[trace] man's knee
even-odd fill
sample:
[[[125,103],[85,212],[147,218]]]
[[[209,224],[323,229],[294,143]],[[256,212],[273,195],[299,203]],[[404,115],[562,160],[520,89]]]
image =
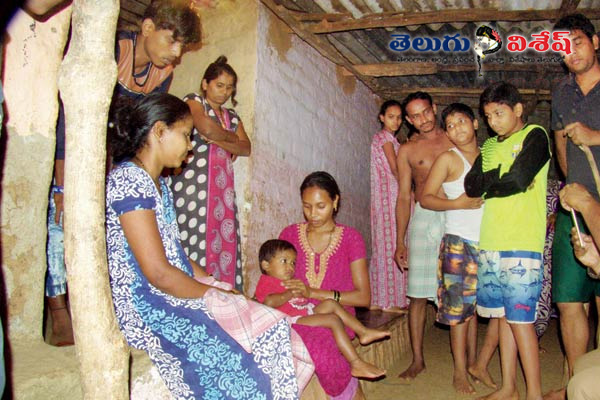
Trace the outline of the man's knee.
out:
[[[585,315],[586,313],[583,303],[577,302],[566,302],[564,303],[556,303],[557,307],[559,310],[561,318],[567,318],[571,316],[576,316],[581,314]]]

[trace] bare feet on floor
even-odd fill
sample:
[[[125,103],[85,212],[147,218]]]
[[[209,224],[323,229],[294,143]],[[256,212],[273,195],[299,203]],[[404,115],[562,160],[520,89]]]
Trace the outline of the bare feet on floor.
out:
[[[516,389],[512,390],[513,391],[504,389],[501,388],[501,389],[490,394],[482,397],[480,397],[476,400],[519,400],[519,395],[517,390]]]
[[[390,331],[386,331],[368,328],[365,328],[365,331],[359,336],[359,341],[361,345],[366,345],[378,340],[389,337],[392,333]]]
[[[399,375],[399,378],[408,381],[410,381],[416,378],[416,376],[425,371],[426,369],[424,364],[416,364],[414,361],[406,370]]]
[[[365,362],[359,358],[350,362],[351,371],[351,375],[358,378],[363,378],[372,379],[380,377],[385,375],[386,371],[372,364]]]
[[[565,400],[566,396],[566,392],[565,388],[560,388],[562,389],[553,390],[545,394],[544,393],[543,399],[546,400]]]
[[[493,389],[497,389],[497,385],[493,380],[487,369],[480,369],[474,366],[470,366],[468,369],[469,374],[470,374],[476,383],[482,382],[486,386]]]
[[[457,374],[459,375],[454,375],[453,380],[453,385],[457,393],[462,394],[471,394],[475,393],[475,390],[469,381],[466,374]]]

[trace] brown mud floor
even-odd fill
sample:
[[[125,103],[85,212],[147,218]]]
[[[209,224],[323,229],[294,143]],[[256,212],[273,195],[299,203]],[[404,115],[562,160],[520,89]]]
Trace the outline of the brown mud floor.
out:
[[[387,373],[386,378],[377,382],[375,387],[367,396],[367,400],[436,400],[475,399],[481,396],[485,396],[493,391],[482,384],[474,384],[477,393],[470,395],[460,395],[455,392],[452,385],[452,373],[453,365],[449,342],[449,331],[436,325],[425,333],[424,350],[427,370],[410,383],[406,383],[398,378],[398,374],[405,370],[411,362],[411,355],[410,351],[395,365]],[[541,345],[546,351],[540,353],[543,393],[561,387],[563,383],[563,357],[559,343],[558,320],[552,319],[547,330],[541,340]],[[490,373],[497,384],[501,384],[500,362],[497,350],[489,366]],[[525,398],[525,388],[522,372],[519,367],[518,376],[518,388],[521,400]],[[478,337],[479,345],[483,342],[486,324],[480,324]]]

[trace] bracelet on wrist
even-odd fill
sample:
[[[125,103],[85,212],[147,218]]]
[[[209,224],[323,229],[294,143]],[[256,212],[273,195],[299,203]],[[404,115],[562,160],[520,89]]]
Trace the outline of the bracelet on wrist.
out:
[[[64,193],[64,187],[61,185],[52,185],[51,189],[52,193]]]
[[[340,299],[340,292],[336,290],[334,290],[333,293],[333,300],[339,303]]]

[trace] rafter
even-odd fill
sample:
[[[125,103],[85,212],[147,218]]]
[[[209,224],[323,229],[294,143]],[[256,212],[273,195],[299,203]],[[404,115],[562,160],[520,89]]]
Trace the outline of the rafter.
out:
[[[483,91],[483,88],[444,87],[446,88],[430,87],[404,87],[399,89],[381,91],[381,95],[385,98],[392,98],[394,97],[401,98],[413,92],[420,91],[427,91],[434,99],[437,97],[456,96],[465,97],[479,97]],[[539,101],[544,100],[551,100],[551,90],[529,89],[519,89],[520,94],[524,97],[527,98],[535,96]]]
[[[405,62],[401,63],[361,64],[354,65],[355,70],[362,75],[377,77],[391,77],[417,75],[432,75],[441,72],[470,72],[477,71],[478,67],[474,64],[441,64],[430,62]],[[531,64],[515,63],[507,64],[485,63],[482,69],[483,72],[500,71],[533,72],[562,72],[562,67],[558,64]],[[349,71],[344,74],[353,75]]]
[[[496,9],[488,8],[486,9],[459,9],[443,10],[413,13],[405,13],[389,12],[364,15],[361,19],[355,19],[349,14],[303,14],[297,12],[293,14],[297,21],[307,23],[319,22],[307,28],[310,32],[319,34],[355,30],[441,23],[495,21],[514,21],[512,22],[555,20],[561,16],[562,9],[546,10],[516,10],[504,11]],[[591,19],[600,19],[600,9],[583,9],[577,10]]]

